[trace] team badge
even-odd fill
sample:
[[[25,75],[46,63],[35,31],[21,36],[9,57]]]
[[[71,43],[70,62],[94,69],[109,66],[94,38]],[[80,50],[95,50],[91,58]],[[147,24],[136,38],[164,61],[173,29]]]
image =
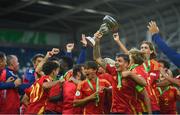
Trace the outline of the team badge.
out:
[[[75,97],[76,96],[80,96],[80,91],[76,91]]]

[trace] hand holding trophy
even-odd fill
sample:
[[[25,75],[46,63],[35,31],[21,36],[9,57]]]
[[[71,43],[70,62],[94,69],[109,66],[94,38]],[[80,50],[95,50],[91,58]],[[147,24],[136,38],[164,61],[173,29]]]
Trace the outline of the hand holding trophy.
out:
[[[110,16],[106,15],[103,19],[103,25],[102,23],[98,31],[104,35],[110,32],[111,30],[112,33],[116,33],[118,31],[119,27],[119,26],[116,20]],[[89,45],[94,46],[95,44],[95,39],[94,41],[95,37],[86,37],[86,38],[88,42],[88,44],[91,44]]]

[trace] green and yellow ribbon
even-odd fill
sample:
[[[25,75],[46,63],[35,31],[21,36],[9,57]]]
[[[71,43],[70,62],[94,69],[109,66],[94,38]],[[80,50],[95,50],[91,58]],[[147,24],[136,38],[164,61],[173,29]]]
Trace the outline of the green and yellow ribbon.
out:
[[[96,92],[100,91],[99,90],[99,78],[97,76],[96,81]],[[91,89],[94,91],[94,89],[89,79],[87,79],[87,81]],[[96,106],[98,106],[99,98],[99,94],[97,94],[96,97],[97,97],[96,102]]]
[[[117,87],[119,90],[122,86],[122,76],[120,72],[118,70],[118,83]]]
[[[145,71],[148,72],[150,71],[150,66],[151,66],[150,62],[150,58],[148,61],[148,65],[147,67],[145,63],[143,63],[143,64]]]
[[[163,95],[165,91],[169,90],[170,87],[168,85],[163,91],[159,86],[158,88],[160,95]]]

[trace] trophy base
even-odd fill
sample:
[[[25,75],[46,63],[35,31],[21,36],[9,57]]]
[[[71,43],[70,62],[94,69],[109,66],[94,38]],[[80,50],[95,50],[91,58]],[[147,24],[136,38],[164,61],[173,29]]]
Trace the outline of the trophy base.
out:
[[[87,43],[91,46],[95,46],[95,41],[93,37],[86,37]]]

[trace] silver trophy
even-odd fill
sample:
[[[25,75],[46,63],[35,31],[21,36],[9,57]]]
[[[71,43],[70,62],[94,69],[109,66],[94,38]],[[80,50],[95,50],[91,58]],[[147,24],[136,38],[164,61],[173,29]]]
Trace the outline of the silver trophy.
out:
[[[114,33],[118,32],[119,26],[116,20],[110,16],[108,15],[106,15],[103,19],[103,25],[102,23],[98,31],[104,35],[109,33],[111,31],[113,33]],[[95,37],[86,37],[86,38],[88,42],[88,44],[91,44],[89,45],[94,46],[95,44],[95,39],[94,41]]]

